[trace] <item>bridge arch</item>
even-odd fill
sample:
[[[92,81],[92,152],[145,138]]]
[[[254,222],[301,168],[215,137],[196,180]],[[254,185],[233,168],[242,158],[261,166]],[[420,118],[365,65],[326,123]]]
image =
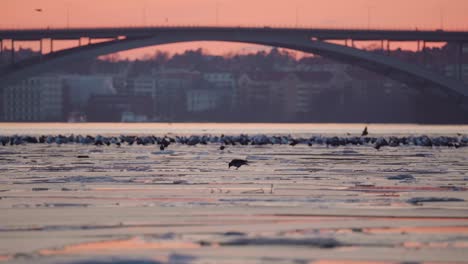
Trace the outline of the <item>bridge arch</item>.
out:
[[[280,34],[266,30],[261,32],[231,31],[222,31],[224,30],[205,32],[192,29],[185,31],[162,33],[143,37],[120,39],[67,49],[48,54],[41,57],[36,57],[22,61],[10,67],[0,70],[0,84],[5,85],[39,74],[68,63],[73,63],[73,59],[92,58],[121,51],[151,46],[183,42],[202,41],[220,41],[256,44],[286,48],[315,54],[333,59],[341,62],[353,64],[388,77],[423,89],[438,88],[451,95],[463,98],[468,97],[468,90],[463,83],[430,71],[419,66],[404,62],[394,58],[354,48],[311,39],[307,34],[287,33]]]

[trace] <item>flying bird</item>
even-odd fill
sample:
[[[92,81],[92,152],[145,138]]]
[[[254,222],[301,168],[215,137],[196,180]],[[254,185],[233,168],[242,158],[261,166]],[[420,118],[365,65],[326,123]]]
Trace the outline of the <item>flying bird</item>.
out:
[[[237,159],[233,159],[229,164],[229,165],[228,169],[229,168],[232,166],[236,167],[236,169],[237,169],[243,165],[249,165],[247,160]]]
[[[41,12],[44,11],[40,8],[36,8],[35,11],[37,12]]]

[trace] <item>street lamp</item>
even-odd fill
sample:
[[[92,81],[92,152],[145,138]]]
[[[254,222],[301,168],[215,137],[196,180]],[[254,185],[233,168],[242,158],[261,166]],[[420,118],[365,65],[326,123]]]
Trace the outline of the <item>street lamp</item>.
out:
[[[372,20],[371,22],[372,14],[372,9],[376,7],[373,6],[369,6],[371,5],[367,6],[367,27],[369,31],[371,28],[371,24]]]
[[[296,2],[295,18],[295,26],[297,29],[299,22],[299,8]]]
[[[66,24],[68,30],[70,26],[70,2],[67,1],[66,4]]]
[[[42,52],[43,48],[43,44],[42,37],[39,41],[39,52],[41,57],[43,52],[43,50]],[[41,8],[35,8],[34,11],[38,13],[42,13],[43,11],[43,9]]]
[[[218,26],[219,22],[219,1],[216,1],[216,26]]]

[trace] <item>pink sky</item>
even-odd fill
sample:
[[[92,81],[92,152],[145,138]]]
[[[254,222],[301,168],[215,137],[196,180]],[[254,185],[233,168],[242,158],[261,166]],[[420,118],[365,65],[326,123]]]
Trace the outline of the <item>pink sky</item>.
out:
[[[294,26],[346,28],[371,28],[420,29],[437,29],[442,27],[446,30],[468,29],[468,0],[325,0],[195,0],[9,0],[0,2],[0,28],[82,27],[115,26],[172,25],[215,25],[236,26],[240,25],[265,26]],[[187,44],[170,45],[159,49],[178,52],[188,48],[204,48],[212,53],[219,54],[255,49],[255,47],[238,44],[216,43],[185,43]],[[153,52],[156,47],[122,53],[124,57],[134,57]],[[43,12],[35,12],[35,8],[40,8]]]

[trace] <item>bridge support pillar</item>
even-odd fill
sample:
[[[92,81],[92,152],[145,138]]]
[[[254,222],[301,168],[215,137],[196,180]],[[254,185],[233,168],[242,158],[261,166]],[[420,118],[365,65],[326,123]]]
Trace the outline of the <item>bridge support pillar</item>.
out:
[[[0,57],[4,56],[3,55],[3,40],[0,40]]]
[[[426,66],[427,62],[427,58],[426,47],[426,41],[423,41],[422,56],[423,54],[423,66]]]
[[[43,41],[42,37],[39,41],[39,54],[42,58],[43,52]]]
[[[81,47],[81,36],[78,40],[78,46]]]
[[[391,41],[387,40],[387,45],[386,52],[387,50],[387,55],[390,55],[390,42]]]
[[[12,39],[11,42],[11,64],[14,64],[15,62],[15,57],[14,59],[15,52],[14,39]]]
[[[418,39],[417,44],[417,52],[421,51],[420,50],[420,42]]]
[[[381,50],[383,53],[384,49],[384,41],[382,38],[381,43]]]
[[[54,52],[53,51],[53,40],[54,39],[50,38],[50,53]]]
[[[463,48],[464,44],[463,42],[459,42],[458,45],[457,53],[458,63],[457,62],[458,66],[457,68],[458,70],[458,79],[461,80],[463,79]]]

